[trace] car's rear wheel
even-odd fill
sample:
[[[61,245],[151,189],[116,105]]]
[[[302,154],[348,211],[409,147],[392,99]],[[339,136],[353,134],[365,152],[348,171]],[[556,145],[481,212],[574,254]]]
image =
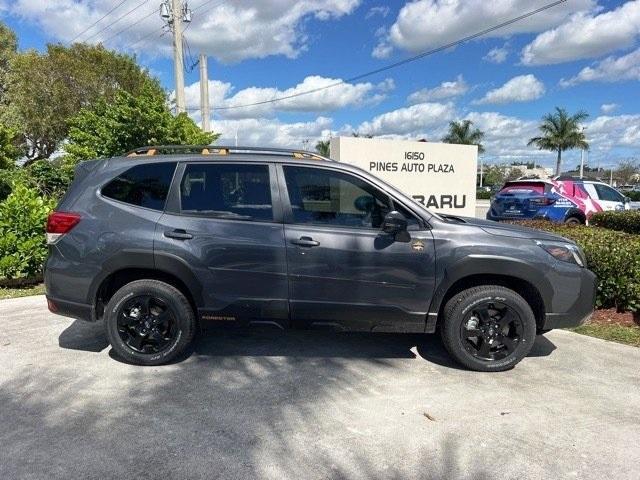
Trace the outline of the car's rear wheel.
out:
[[[564,223],[570,225],[580,225],[583,223],[580,218],[579,218],[575,216],[571,216],[567,218]]]
[[[196,327],[195,315],[189,302],[181,292],[173,286],[157,280],[138,280],[125,285],[117,291],[109,301],[105,310],[104,322],[107,337],[116,354],[125,360],[140,365],[159,365],[170,361],[185,351],[194,338]]]
[[[469,288],[453,296],[446,304],[441,332],[444,344],[452,357],[467,368],[477,371],[504,371],[513,367],[528,354],[533,345],[536,335],[536,324],[535,317],[528,303],[517,293],[505,287],[492,285]]]

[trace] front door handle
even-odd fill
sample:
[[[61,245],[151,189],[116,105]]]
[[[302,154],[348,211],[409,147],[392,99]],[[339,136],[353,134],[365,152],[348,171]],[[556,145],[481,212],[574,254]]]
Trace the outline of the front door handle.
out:
[[[188,233],[183,229],[177,229],[173,230],[168,230],[164,232],[164,236],[170,238],[181,240],[185,240],[192,239],[193,235],[189,233]]]
[[[306,236],[303,236],[296,240],[296,239],[292,240],[291,243],[292,243],[299,246],[306,247],[312,247],[319,246],[320,242],[314,240],[310,237]]]

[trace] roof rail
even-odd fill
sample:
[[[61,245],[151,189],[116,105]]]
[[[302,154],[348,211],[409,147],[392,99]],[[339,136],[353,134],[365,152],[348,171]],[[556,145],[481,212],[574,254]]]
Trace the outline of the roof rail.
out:
[[[135,149],[125,154],[126,157],[178,154],[220,155],[241,154],[256,154],[286,156],[303,159],[304,158],[327,161],[332,160],[317,153],[302,150],[262,147],[225,146],[199,145],[160,145],[158,146],[146,146]]]

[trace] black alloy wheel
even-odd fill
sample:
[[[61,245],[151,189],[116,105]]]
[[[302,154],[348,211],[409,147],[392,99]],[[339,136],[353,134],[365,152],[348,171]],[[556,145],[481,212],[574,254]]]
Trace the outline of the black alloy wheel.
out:
[[[466,367],[475,371],[492,372],[503,371],[512,368],[529,353],[535,341],[537,325],[536,318],[530,305],[519,293],[501,285],[484,285],[463,290],[452,296],[445,305],[440,325],[440,330],[444,345],[453,358]]]
[[[105,307],[104,320],[105,332],[117,358],[139,365],[162,365],[187,352],[195,336],[197,328],[197,320],[192,305],[183,293],[174,286],[158,280],[143,279],[128,283],[115,292]]]
[[[120,306],[117,318],[118,333],[123,342],[134,351],[145,354],[161,353],[171,345],[177,333],[176,315],[162,299],[149,295],[140,295],[131,298]]]
[[[492,300],[477,305],[470,311],[460,327],[464,348],[472,355],[482,360],[491,361],[504,359],[515,351],[523,335],[523,324],[517,312],[504,303]]]

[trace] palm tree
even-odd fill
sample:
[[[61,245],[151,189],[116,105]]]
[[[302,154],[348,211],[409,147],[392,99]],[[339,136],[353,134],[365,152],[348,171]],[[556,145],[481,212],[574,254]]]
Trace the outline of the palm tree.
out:
[[[329,157],[330,153],[330,141],[328,140],[324,141],[320,140],[321,141],[318,141],[315,147],[317,152],[321,155],[325,157]]]
[[[481,142],[485,135],[482,131],[477,128],[472,128],[474,123],[470,120],[463,120],[459,122],[455,121],[449,122],[449,132],[441,139],[445,143],[471,145],[478,145],[478,153],[484,153],[485,150]]]
[[[586,112],[580,111],[573,115],[569,115],[565,109],[557,107],[555,112],[544,116],[540,125],[541,136],[531,138],[527,145],[529,146],[534,145],[539,149],[557,152],[556,175],[560,175],[561,171],[562,156],[562,152],[567,150],[576,148],[588,150],[589,146],[580,123],[589,116]]]

